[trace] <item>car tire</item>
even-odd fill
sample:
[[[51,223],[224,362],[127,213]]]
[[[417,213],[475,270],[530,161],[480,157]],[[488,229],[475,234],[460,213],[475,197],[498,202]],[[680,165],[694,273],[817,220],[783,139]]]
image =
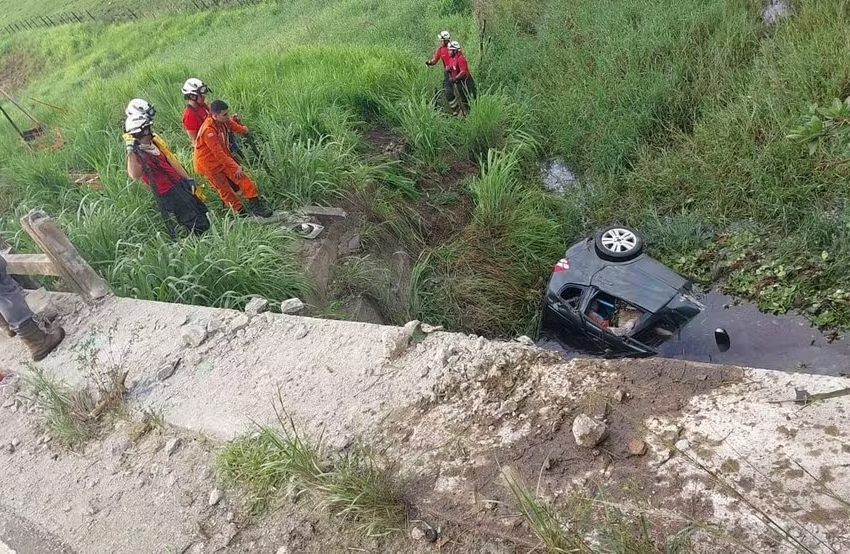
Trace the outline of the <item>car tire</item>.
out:
[[[643,252],[644,247],[644,243],[643,239],[639,233],[631,228],[623,226],[609,226],[596,232],[594,239],[596,251],[600,258],[612,261],[627,261],[635,258]]]

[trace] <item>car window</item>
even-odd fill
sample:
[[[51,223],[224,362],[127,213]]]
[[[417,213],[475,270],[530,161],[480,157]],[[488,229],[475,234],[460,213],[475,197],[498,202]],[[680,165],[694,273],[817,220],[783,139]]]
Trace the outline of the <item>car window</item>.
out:
[[[602,328],[616,335],[621,336],[629,335],[638,328],[641,322],[648,314],[644,311],[612,295],[600,291],[589,303],[585,313],[589,321]]]
[[[560,292],[560,299],[570,308],[576,310],[580,308],[582,294],[584,293],[585,288],[575,285],[566,285]]]

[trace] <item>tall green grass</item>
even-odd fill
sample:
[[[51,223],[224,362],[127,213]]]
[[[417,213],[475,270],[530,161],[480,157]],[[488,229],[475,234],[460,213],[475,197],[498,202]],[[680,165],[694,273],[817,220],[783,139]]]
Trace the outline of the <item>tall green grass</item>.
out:
[[[559,0],[531,5],[516,0],[342,1],[326,3],[293,0],[284,7],[274,1],[238,9],[160,16],[120,25],[84,24],[0,37],[0,55],[25,52],[43,72],[19,96],[35,96],[65,107],[64,113],[37,104],[35,115],[64,132],[68,144],[63,151],[34,153],[23,150],[10,134],[0,131],[0,226],[24,248],[16,221],[30,207],[42,207],[68,221],[70,238],[102,268],[125,264],[129,245],[148,244],[145,264],[170,263],[149,287],[140,276],[129,286],[110,270],[116,288],[138,294],[226,304],[251,292],[246,285],[227,294],[214,271],[195,281],[178,272],[197,269],[196,265],[174,263],[154,237],[163,228],[138,184],[127,187],[119,128],[126,99],[142,95],[158,106],[157,128],[190,166],[191,148],[180,126],[180,85],[188,75],[205,78],[261,140],[262,160],[248,160],[248,169],[277,208],[344,201],[365,190],[375,191],[370,211],[389,215],[379,226],[420,258],[413,295],[419,314],[459,329],[501,334],[532,328],[536,301],[551,263],[565,246],[604,224],[619,220],[646,231],[650,251],[690,276],[757,300],[765,310],[803,309],[822,326],[850,325],[848,242],[846,177],[820,168],[823,154],[809,155],[806,147],[784,138],[811,104],[849,96],[844,50],[850,38],[850,18],[843,3],[825,0],[801,3],[792,18],[767,31],[759,20],[760,1]],[[472,183],[473,222],[440,247],[424,246],[408,210],[422,211],[420,188],[445,179],[444,188],[464,186],[450,180],[454,167],[468,159],[480,164],[484,173]],[[463,45],[481,92],[468,118],[459,121],[435,110],[429,102],[441,79],[440,70],[423,66],[441,29],[448,28]],[[586,177],[580,186],[558,199],[541,192],[536,159],[560,156]],[[407,143],[402,159],[392,167],[364,155],[363,130],[376,125],[390,125]],[[102,173],[105,200],[67,185],[66,171],[89,168]],[[757,238],[757,255],[747,256],[719,246],[743,229]],[[513,155],[513,170],[492,171],[493,156]],[[250,285],[275,280],[271,264],[259,264],[270,272]],[[178,283],[189,292],[170,290],[163,282]],[[127,231],[108,219],[127,218]],[[255,238],[278,244],[260,230]],[[738,279],[727,279],[733,263]],[[191,253],[196,264],[207,257]]]

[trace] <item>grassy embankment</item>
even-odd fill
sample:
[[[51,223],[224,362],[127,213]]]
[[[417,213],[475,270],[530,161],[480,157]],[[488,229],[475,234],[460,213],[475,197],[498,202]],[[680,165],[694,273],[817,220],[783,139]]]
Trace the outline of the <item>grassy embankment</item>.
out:
[[[25,93],[69,107],[67,114],[38,107],[39,116],[64,130],[68,145],[61,152],[25,153],[9,133],[0,134],[1,230],[17,230],[16,218],[32,206],[61,215],[72,239],[122,295],[220,305],[239,305],[251,293],[278,299],[309,287],[291,253],[291,236],[219,216],[211,236],[172,243],[165,239],[146,190],[126,182],[119,133],[122,105],[133,95],[147,96],[158,108],[157,127],[188,158],[188,145],[179,127],[179,85],[187,75],[202,75],[264,138],[273,174],[255,169],[261,187],[278,208],[310,202],[355,202],[371,215],[364,243],[367,250],[388,239],[403,245],[416,257],[409,302],[393,311],[396,318],[415,317],[459,329],[505,336],[533,329],[540,289],[563,247],[597,225],[613,221],[631,224],[648,235],[651,252],[689,275],[758,300],[764,309],[803,308],[821,324],[843,326],[850,322],[850,305],[840,289],[848,287],[846,179],[819,168],[821,159],[785,137],[809,103],[849,94],[843,47],[850,37],[846,5],[823,0],[804,3],[792,20],[767,33],[758,19],[758,1],[745,6],[724,0],[682,4],[661,0],[603,2],[554,0],[533,6],[512,0],[479,3],[488,22],[483,51],[478,49],[478,23],[468,2],[452,0],[386,2],[349,0],[331,3],[299,2],[157,18],[114,26],[84,24],[1,38],[0,53],[6,60],[25,52],[40,69]],[[470,117],[460,122],[433,110],[427,102],[440,76],[420,63],[432,47],[433,33],[449,27],[466,45],[482,94]],[[535,161],[558,155],[584,174],[583,184],[560,198],[543,192]],[[371,154],[364,133],[374,126],[390,127],[408,147],[398,163]],[[99,171],[106,189],[99,193],[69,187],[65,172],[88,167]],[[350,288],[373,289],[380,271],[366,261]],[[456,180],[454,168],[470,160],[481,165],[479,177]],[[452,232],[432,233],[442,219],[458,223]],[[437,224],[422,216],[437,213]]]

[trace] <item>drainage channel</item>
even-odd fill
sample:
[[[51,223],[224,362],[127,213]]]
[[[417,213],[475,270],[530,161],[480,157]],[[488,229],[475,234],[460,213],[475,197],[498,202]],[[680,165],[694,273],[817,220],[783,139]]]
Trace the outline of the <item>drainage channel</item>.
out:
[[[805,318],[797,314],[775,315],[763,313],[752,303],[714,292],[700,295],[700,300],[705,306],[703,312],[688,323],[677,335],[666,342],[659,349],[659,355],[668,358],[785,371],[838,376],[850,374],[850,345],[844,336],[833,339],[812,326]],[[551,340],[540,340],[538,346],[560,352],[567,358],[586,357],[587,354],[564,348],[561,344]],[[719,352],[714,340],[714,330],[719,327],[726,329],[731,337],[731,348],[726,352]]]

